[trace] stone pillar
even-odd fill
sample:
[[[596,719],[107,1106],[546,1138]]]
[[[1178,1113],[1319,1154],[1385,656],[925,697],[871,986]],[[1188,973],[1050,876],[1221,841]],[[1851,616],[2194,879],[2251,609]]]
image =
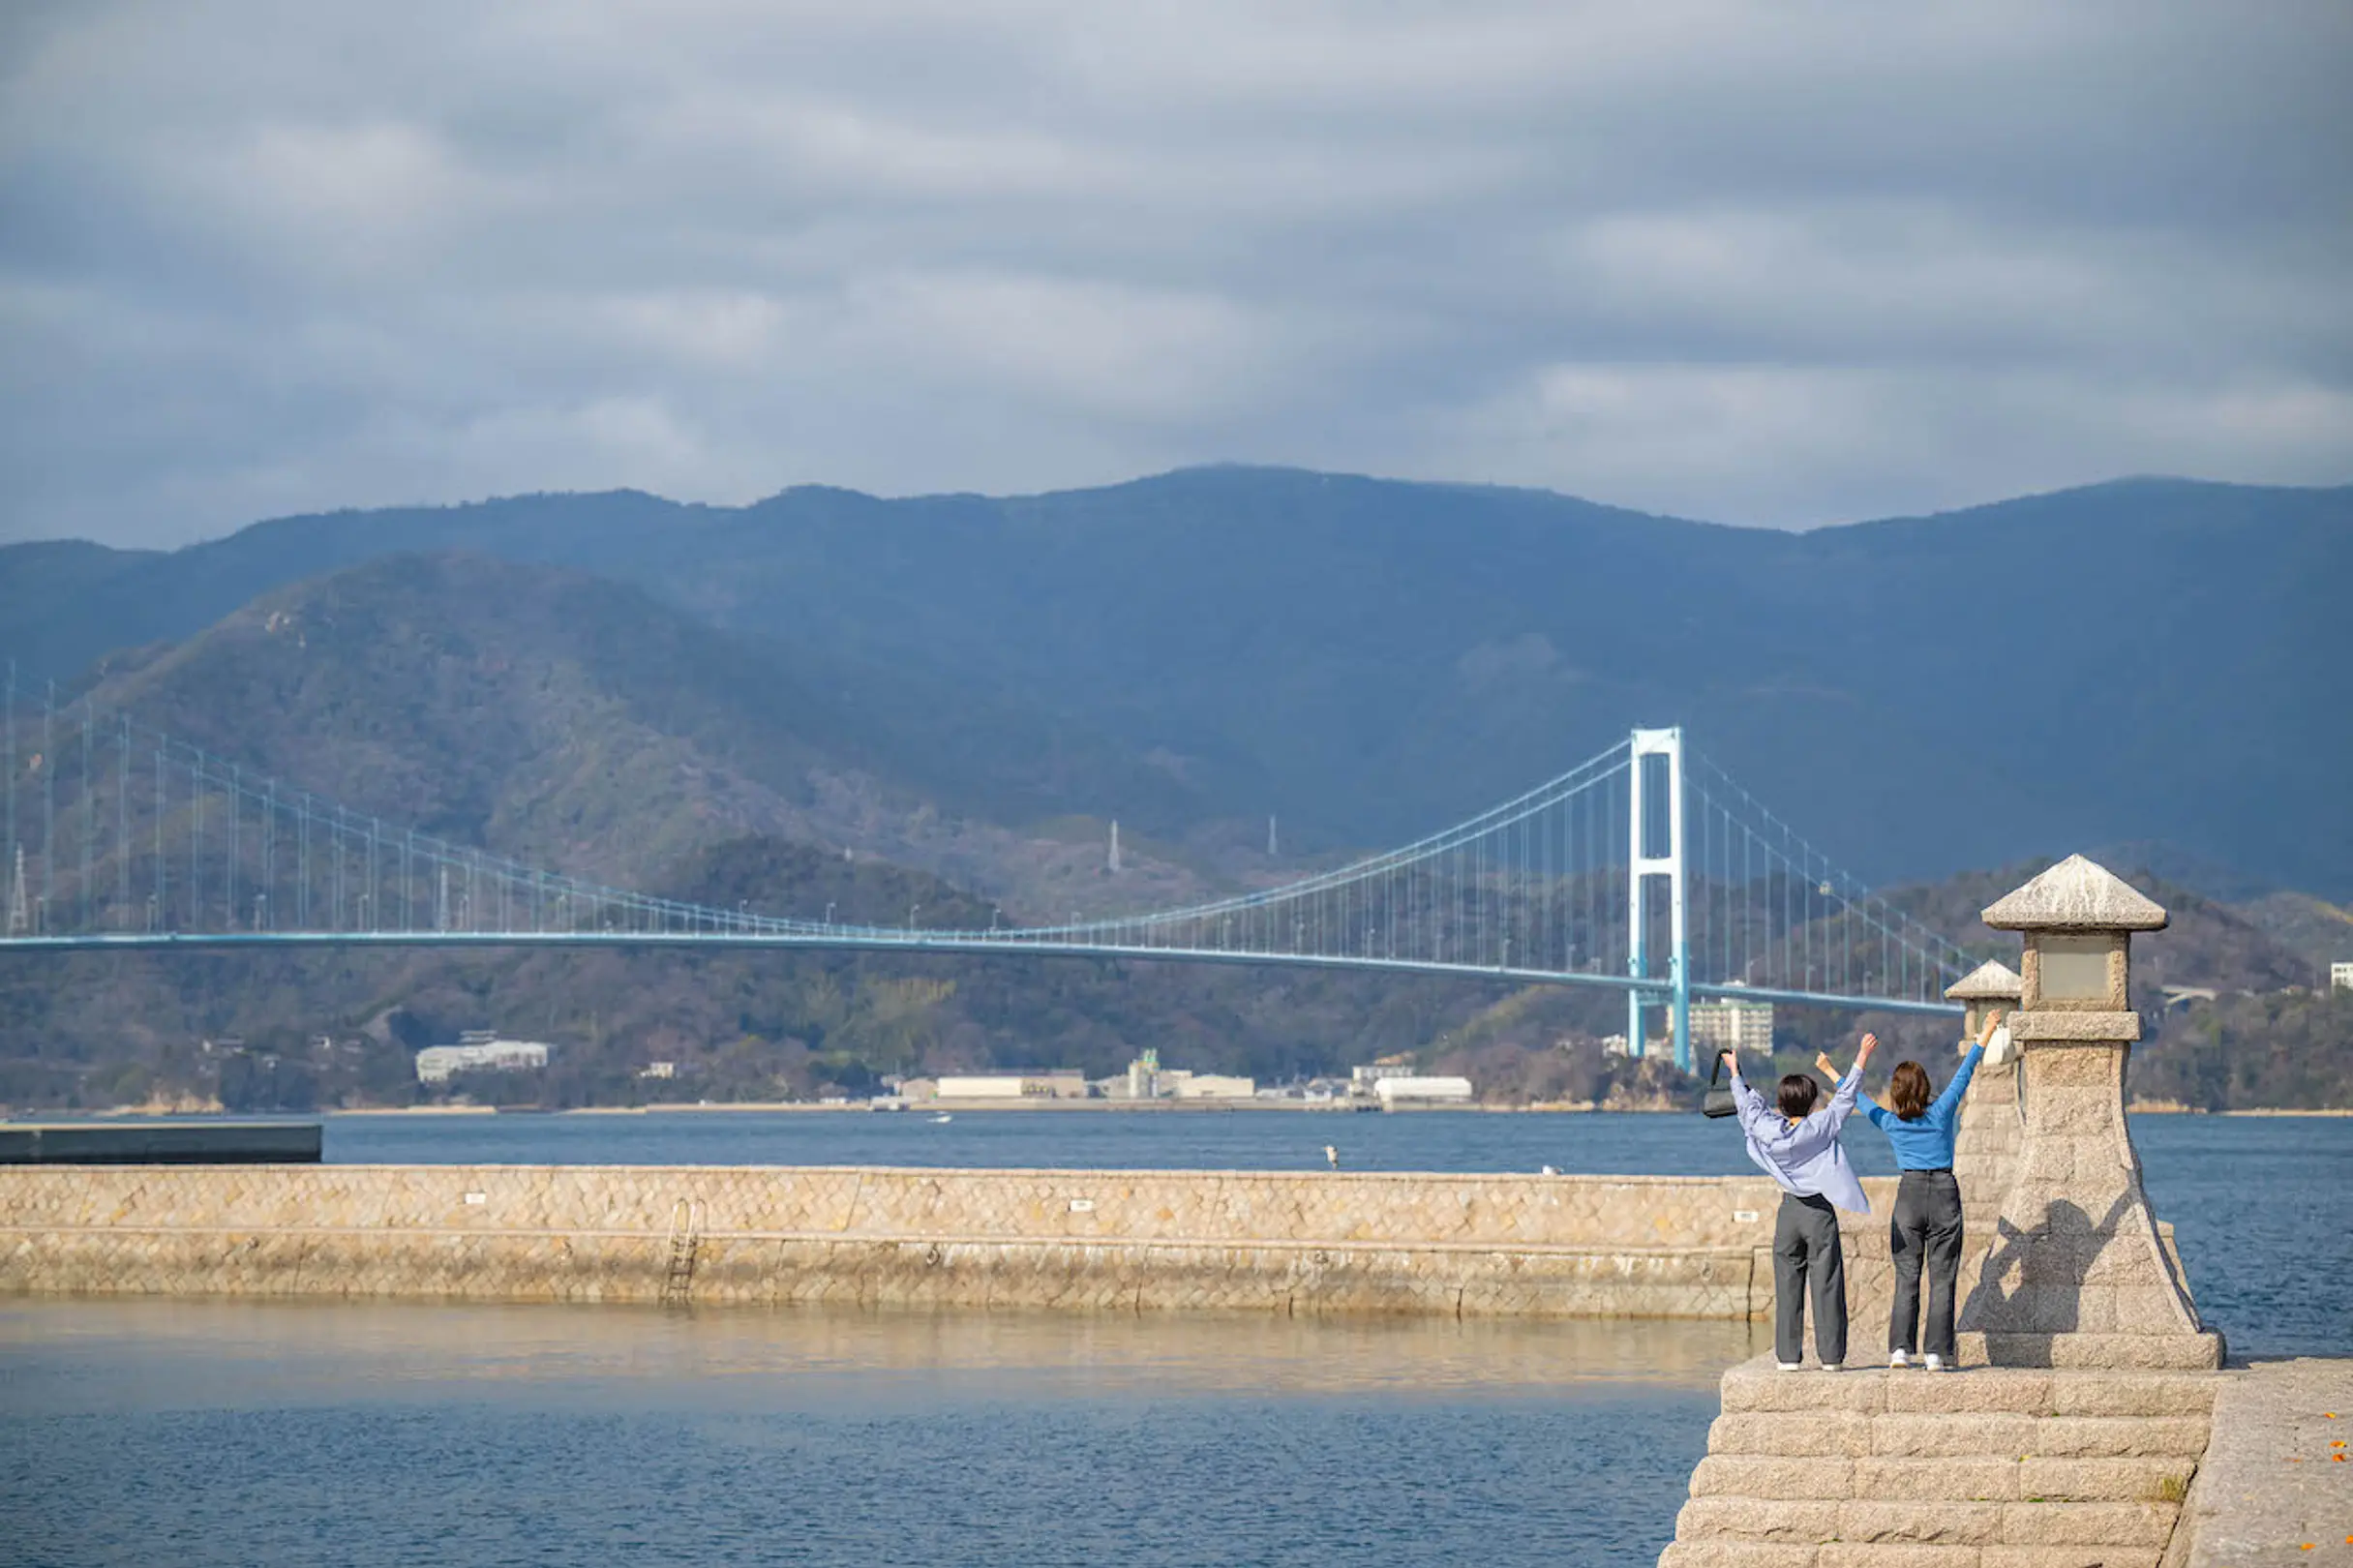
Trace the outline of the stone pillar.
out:
[[[1961,1191],[1966,1225],[1974,1240],[1990,1234],[2015,1171],[2026,1131],[2017,1089],[2022,1068],[2013,1036],[2006,1029],[1996,1034],[1964,1098],[1955,1139],[1955,1176]],[[1989,1010],[2006,1015],[2016,1013],[2022,991],[2022,978],[1999,960],[1988,961],[1945,991],[1946,998],[1966,1004],[1962,1047],[1976,1041]]]
[[[2010,1035],[2023,1055],[2024,1139],[1990,1246],[1962,1308],[1960,1328],[1982,1339],[1986,1358],[1997,1366],[2213,1369],[2222,1360],[2221,1337],[2204,1329],[2185,1281],[2161,1241],[2127,1128],[2124,1094],[2125,1066],[2141,1025],[2128,1001],[2130,933],[2164,928],[2167,912],[2095,863],[2075,855],[1982,911],[1987,926],[2023,933],[2022,1009],[2010,1018]]]

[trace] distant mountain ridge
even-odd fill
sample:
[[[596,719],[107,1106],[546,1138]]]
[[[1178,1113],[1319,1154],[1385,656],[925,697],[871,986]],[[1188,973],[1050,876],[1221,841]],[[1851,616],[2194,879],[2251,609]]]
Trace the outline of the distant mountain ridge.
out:
[[[268,590],[396,552],[450,549],[573,568],[631,585],[717,629],[790,642],[935,694],[934,714],[977,709],[1099,739],[1105,766],[1073,810],[1133,816],[1167,833],[1207,819],[1279,815],[1298,843],[1374,845],[1409,836],[1515,793],[1641,723],[1683,722],[1694,743],[1869,880],[1918,878],[2091,845],[2143,843],[2335,898],[2353,894],[2353,728],[2336,717],[2353,711],[2353,489],[2288,490],[2157,480],[2127,481],[1950,513],[1786,534],[1645,516],[1539,492],[1398,483],[1287,470],[1213,467],[1055,496],[890,499],[806,487],[739,509],[686,506],[629,492],[281,520],[169,555],[45,543],[0,550],[0,645],[34,674],[73,674],[113,648],[184,637]],[[935,779],[980,771],[980,730],[943,730]]]
[[[393,824],[575,874],[645,889],[709,844],[758,833],[920,868],[1038,911],[1101,907],[1105,890],[1077,884],[1103,859],[1100,841],[1043,838],[998,825],[1065,811],[1062,789],[1154,798],[1172,815],[1198,811],[1183,787],[1070,725],[1047,737],[1029,715],[975,709],[912,681],[708,625],[627,586],[562,568],[450,554],[388,557],[268,594],[185,642],[102,660],[93,697],[246,769]],[[1181,897],[1199,890],[1194,873],[1156,859],[1140,841],[1130,855],[1129,888]],[[943,737],[958,761],[942,766]]]

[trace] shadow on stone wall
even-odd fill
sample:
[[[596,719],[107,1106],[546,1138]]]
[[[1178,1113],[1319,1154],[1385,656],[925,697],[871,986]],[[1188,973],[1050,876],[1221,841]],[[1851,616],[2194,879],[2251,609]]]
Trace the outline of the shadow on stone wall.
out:
[[[2050,1339],[2087,1328],[2107,1329],[2107,1323],[2084,1324],[2083,1286],[2097,1259],[2115,1242],[2125,1218],[2133,1206],[2130,1191],[2121,1193],[2097,1223],[2074,1202],[2058,1198],[2047,1205],[2043,1222],[2028,1230],[2006,1219],[1997,1221],[1997,1238],[1980,1264],[1978,1277],[1963,1304],[1961,1319],[1973,1331],[2005,1336],[2006,1365],[2052,1367]]]

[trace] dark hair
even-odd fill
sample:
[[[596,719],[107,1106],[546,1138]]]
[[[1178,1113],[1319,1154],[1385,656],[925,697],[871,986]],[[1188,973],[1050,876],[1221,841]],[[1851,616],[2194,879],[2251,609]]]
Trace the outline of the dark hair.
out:
[[[1795,1073],[1782,1077],[1778,1091],[1778,1106],[1783,1115],[1794,1119],[1802,1119],[1813,1111],[1819,1093],[1819,1087],[1814,1077],[1803,1073]]]
[[[1918,1062],[1908,1060],[1901,1063],[1894,1069],[1889,1089],[1889,1101],[1898,1118],[1907,1122],[1918,1120],[1923,1116],[1932,1097],[1932,1085],[1924,1069]]]

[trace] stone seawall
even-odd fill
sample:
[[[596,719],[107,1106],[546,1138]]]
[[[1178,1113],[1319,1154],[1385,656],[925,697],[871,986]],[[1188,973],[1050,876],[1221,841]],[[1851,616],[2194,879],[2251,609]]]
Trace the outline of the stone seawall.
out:
[[[1769,1248],[1777,1192],[1762,1178],[725,1167],[314,1166],[310,1167],[59,1167],[0,1170],[0,1292],[221,1293],[590,1301],[810,1302],[1149,1310],[1213,1309],[1742,1319],[1768,1315],[1772,1292]],[[1869,1182],[1877,1214],[1852,1218],[1848,1267],[1858,1344],[1877,1342],[1886,1291],[1885,1221],[1893,1183]]]

